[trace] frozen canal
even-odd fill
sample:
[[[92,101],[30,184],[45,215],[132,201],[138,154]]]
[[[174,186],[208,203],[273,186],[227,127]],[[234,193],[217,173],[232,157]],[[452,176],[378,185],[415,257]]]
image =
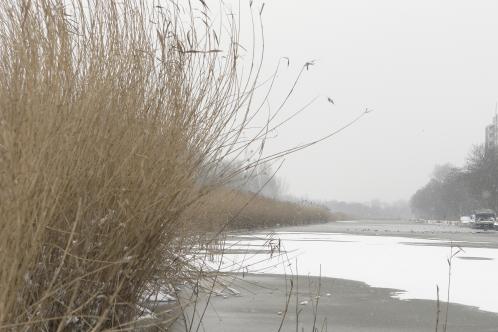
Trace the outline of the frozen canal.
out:
[[[448,260],[452,249],[455,254],[459,245],[464,251],[452,258],[452,270],[450,296],[450,302],[478,307],[482,310],[498,312],[498,249],[480,248],[474,242],[472,248],[466,248],[466,242],[453,242],[455,247],[451,249],[446,241],[435,239],[428,240],[405,237],[356,235],[333,233],[300,232],[277,232],[270,235],[263,233],[240,236],[230,236],[226,243],[226,253],[223,258],[223,269],[227,271],[278,274],[293,274],[319,276],[337,278],[361,281],[375,287],[390,288],[402,290],[396,296],[402,299],[436,299],[436,285],[440,286],[440,300],[446,301],[448,285]]]

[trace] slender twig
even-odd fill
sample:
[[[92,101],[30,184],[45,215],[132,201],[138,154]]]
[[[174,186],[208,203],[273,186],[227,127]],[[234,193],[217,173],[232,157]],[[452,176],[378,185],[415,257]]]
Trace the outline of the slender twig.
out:
[[[440,286],[436,285],[436,293],[437,297],[436,308],[436,319],[435,332],[438,332],[439,323],[440,311],[440,302],[439,291],[439,287]]]

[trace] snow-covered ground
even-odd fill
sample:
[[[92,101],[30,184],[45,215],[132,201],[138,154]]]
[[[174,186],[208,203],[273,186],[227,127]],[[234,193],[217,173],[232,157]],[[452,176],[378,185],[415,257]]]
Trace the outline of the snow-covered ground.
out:
[[[362,281],[372,286],[403,290],[395,295],[402,299],[436,299],[436,285],[440,290],[440,300],[446,301],[448,285],[448,257],[457,251],[459,245],[464,251],[452,258],[452,269],[450,295],[451,302],[478,307],[483,310],[498,312],[498,281],[498,248],[480,248],[479,243],[453,242],[454,248],[448,247],[448,242],[436,239],[419,239],[406,237],[357,235],[334,233],[304,232],[276,232],[270,236],[264,233],[233,236],[227,241],[227,251],[223,256],[223,269],[227,271],[280,274],[294,274],[340,278]],[[240,249],[247,251],[241,255]],[[262,249],[266,249],[266,253],[262,253]],[[229,252],[235,249],[234,254]]]

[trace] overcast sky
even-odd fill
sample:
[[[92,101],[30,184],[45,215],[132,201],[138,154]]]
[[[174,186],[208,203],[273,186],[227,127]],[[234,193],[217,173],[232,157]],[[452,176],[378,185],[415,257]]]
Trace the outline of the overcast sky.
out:
[[[290,192],[295,195],[318,199],[333,199],[357,201],[409,199],[413,192],[426,183],[435,164],[450,162],[456,165],[462,165],[471,146],[484,141],[484,127],[491,121],[498,98],[498,1],[428,0],[405,1],[395,0],[309,0],[305,1],[271,0],[266,2],[263,14],[265,32],[267,68],[273,68],[278,59],[285,56],[291,58],[291,66],[283,70],[279,80],[279,89],[285,90],[304,62],[313,59],[317,62],[304,76],[286,110],[288,115],[314,97],[319,96],[319,100],[283,129],[278,130],[278,136],[270,142],[270,151],[302,143],[326,134],[342,125],[368,107],[375,110],[351,128],[330,140],[288,157],[279,174],[288,183]],[[334,106],[326,101],[329,96],[336,102]]]

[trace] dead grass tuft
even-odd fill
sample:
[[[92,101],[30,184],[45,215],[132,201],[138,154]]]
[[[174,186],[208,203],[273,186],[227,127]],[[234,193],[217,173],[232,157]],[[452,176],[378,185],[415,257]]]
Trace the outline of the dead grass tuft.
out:
[[[225,27],[229,34],[222,53],[219,49],[220,33],[214,34],[204,15],[188,6],[186,10],[171,2],[159,2],[154,6],[144,0],[99,1],[95,0],[11,0],[0,3],[0,266],[0,325],[4,328],[42,331],[97,330],[119,327],[137,316],[137,304],[158,279],[171,283],[186,280],[190,273],[182,258],[195,243],[188,235],[187,225],[181,215],[207,188],[199,184],[200,173],[206,174],[222,160],[244,126],[245,105],[250,103],[253,77],[244,83],[239,76],[237,32],[234,26]]]

